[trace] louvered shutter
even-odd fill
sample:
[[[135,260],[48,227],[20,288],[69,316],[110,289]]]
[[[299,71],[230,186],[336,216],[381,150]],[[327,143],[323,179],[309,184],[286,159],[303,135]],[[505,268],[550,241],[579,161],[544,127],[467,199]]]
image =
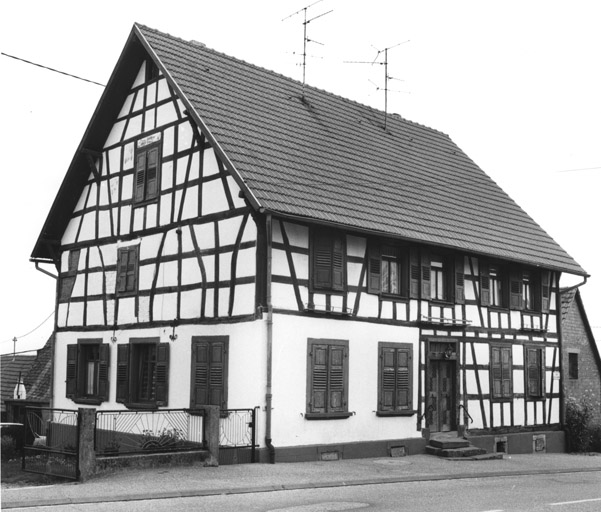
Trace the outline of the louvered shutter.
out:
[[[147,161],[146,178],[146,182],[145,199],[151,199],[156,197],[158,190],[158,155],[159,151],[158,147],[148,150]]]
[[[129,401],[129,354],[130,346],[125,344],[117,345],[117,374],[116,397],[116,402],[125,403]]]
[[[379,246],[370,246],[368,253],[368,293],[378,294],[381,290],[381,254]]]
[[[396,381],[397,393],[396,408],[399,410],[408,410],[412,408],[411,377],[411,351],[404,349],[398,349],[396,352]]]
[[[212,342],[210,346],[210,365],[209,378],[210,400],[210,405],[217,405],[222,409],[226,409],[225,390],[226,385],[225,364],[225,347],[223,342]]]
[[[346,410],[345,383],[345,354],[346,348],[333,345],[329,347],[329,360],[328,395],[327,412],[341,412]]]
[[[332,255],[332,289],[338,291],[343,291],[345,283],[344,274],[345,276],[345,243],[342,235],[338,235],[334,237]]]
[[[311,348],[310,358],[311,362],[311,388],[309,410],[314,413],[326,413],[326,404],[328,384],[328,346],[313,344]]]
[[[381,354],[381,392],[380,390],[381,401],[379,409],[383,411],[390,411],[394,410],[395,403],[396,383],[395,349],[389,348],[383,348]]]
[[[541,383],[540,374],[540,349],[527,349],[527,389],[529,397],[537,397],[541,396],[541,391],[540,387]]]
[[[79,352],[77,344],[69,344],[67,347],[67,360],[66,383],[66,398],[75,398],[77,393],[77,382],[78,358]]]
[[[454,284],[455,298],[455,302],[462,305],[465,301],[464,284],[465,279],[464,278],[465,267],[464,262],[464,255],[460,255],[455,257],[455,275]]]
[[[126,279],[126,292],[135,291],[137,288],[137,276],[138,254],[138,250],[137,246],[128,248],[126,252],[127,256]]]
[[[542,271],[541,274],[541,312],[549,312],[550,306],[550,271]]]
[[[135,202],[140,202],[144,201],[145,197],[146,169],[146,152],[141,152],[137,155],[136,166],[135,186],[134,199]]]
[[[490,289],[490,281],[489,266],[487,262],[481,260],[479,269],[480,271],[480,302],[482,306],[486,306],[490,305],[491,290]]]
[[[523,303],[522,288],[523,284],[522,279],[522,274],[520,271],[512,270],[510,278],[510,288],[509,292],[510,298],[510,309],[523,309]]]
[[[195,342],[193,346],[193,387],[191,395],[191,409],[203,405],[209,405],[208,395],[209,397],[209,347],[208,343],[202,342]]]
[[[317,232],[314,237],[313,264],[313,283],[315,288],[328,289],[332,287],[333,278],[332,275],[332,261],[333,257],[332,250],[332,242],[331,238],[322,233]]]
[[[427,251],[423,251],[421,257],[421,298],[428,301],[431,297],[431,275],[430,256]]]
[[[118,251],[117,274],[117,292],[122,293],[126,291],[127,287],[127,281],[128,259],[128,252],[127,248],[122,248]]]
[[[159,343],[156,348],[157,352],[156,360],[155,383],[155,394],[157,406],[167,406],[168,402],[169,367],[169,351],[170,347],[169,343]]]
[[[492,352],[492,359],[491,363],[492,379],[493,397],[498,398],[502,396],[502,373],[501,352],[500,348],[493,347],[491,350]]]
[[[99,360],[98,377],[99,381],[98,388],[98,396],[101,400],[106,401],[109,399],[109,376],[110,354],[110,346],[104,343],[99,345]]]
[[[505,347],[501,349],[501,355],[502,371],[501,375],[502,385],[502,396],[506,398],[511,396],[512,392],[512,351],[510,347]]]
[[[416,248],[411,248],[410,251],[410,298],[419,298],[420,282],[420,267],[419,256]]]

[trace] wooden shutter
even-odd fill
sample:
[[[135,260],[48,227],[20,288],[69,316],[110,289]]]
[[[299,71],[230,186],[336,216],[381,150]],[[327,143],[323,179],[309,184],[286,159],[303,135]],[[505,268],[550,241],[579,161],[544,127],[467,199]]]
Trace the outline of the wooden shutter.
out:
[[[157,197],[158,187],[158,160],[159,148],[155,147],[148,151],[147,158],[146,183],[145,198],[149,199]]]
[[[333,240],[332,255],[332,289],[338,291],[344,291],[345,285],[345,255],[346,245],[344,242],[344,235],[336,235]]]
[[[194,342],[192,349],[192,379],[191,402],[191,409],[203,405],[209,405],[209,380],[208,376],[209,372],[209,347],[208,343],[202,342]]]
[[[411,248],[410,251],[410,298],[419,298],[420,282],[420,269],[419,256],[418,252],[416,248]]]
[[[128,248],[120,248],[118,251],[117,274],[117,292],[122,293],[126,291],[127,287],[127,280],[128,258]]]
[[[77,394],[77,385],[78,363],[78,358],[79,352],[77,344],[69,344],[67,347],[67,360],[66,383],[66,398],[75,398]]]
[[[225,342],[215,341],[205,341],[193,340],[193,357],[191,403],[192,408],[204,405],[216,405],[223,409],[227,409],[227,350]]]
[[[482,306],[486,306],[490,305],[491,294],[490,285],[489,264],[485,261],[480,261],[479,269],[480,273],[480,302]]]
[[[422,251],[421,258],[421,298],[427,300],[431,299],[431,277],[430,254],[426,251]]]
[[[502,397],[502,373],[501,352],[500,348],[493,347],[491,350],[491,354],[492,358],[491,362],[492,382],[492,394],[494,398],[498,398]]]
[[[109,376],[110,354],[110,348],[108,344],[102,343],[99,347],[99,361],[98,376],[99,380],[98,389],[98,396],[101,400],[106,401],[109,399]]]
[[[345,383],[345,367],[346,351],[345,347],[334,345],[330,345],[329,350],[328,395],[327,412],[341,412],[346,410]]]
[[[412,409],[411,374],[412,358],[410,350],[404,349],[398,349],[396,352],[396,383],[397,389],[396,406],[397,410],[408,410]]]
[[[315,288],[324,289],[331,289],[333,280],[332,273],[332,261],[333,257],[332,252],[333,246],[331,238],[322,232],[316,232],[314,236],[313,257],[313,283]]]
[[[159,343],[156,347],[156,360],[155,383],[155,395],[157,406],[167,406],[168,402],[169,367],[169,350],[170,348],[169,343]]]
[[[527,351],[527,356],[526,360],[527,364],[527,390],[528,396],[534,398],[542,396],[541,389],[541,372],[540,349],[535,349],[529,348]]]
[[[145,197],[146,169],[146,151],[142,151],[137,155],[136,164],[135,189],[134,194],[134,202],[140,202],[144,201]]]
[[[126,344],[121,344],[117,346],[117,369],[116,402],[125,403],[129,401],[129,356],[130,346]]]
[[[372,246],[370,245],[368,253],[368,293],[379,294],[381,291],[381,252],[379,246]]]
[[[549,312],[550,306],[550,271],[543,270],[540,277],[541,289],[540,291],[541,295],[541,312]]]
[[[510,299],[510,309],[523,309],[523,303],[522,288],[523,284],[521,271],[513,269],[511,273],[510,278],[510,287],[509,291]]]
[[[134,246],[127,249],[126,287],[126,291],[133,291],[137,290],[138,251],[138,246]]]
[[[509,347],[503,347],[501,350],[501,356],[502,370],[501,374],[502,386],[502,394],[504,398],[509,398],[512,394],[512,349]]]
[[[318,413],[326,413],[328,376],[328,345],[322,345],[314,344],[311,346],[310,359],[311,370],[310,393],[309,412]]]
[[[463,255],[455,256],[454,288],[455,302],[462,305],[465,301],[464,284],[465,259]]]
[[[381,366],[380,377],[381,381],[380,400],[380,405],[379,409],[382,411],[393,411],[395,406],[396,380],[395,349],[384,347],[381,353]]]

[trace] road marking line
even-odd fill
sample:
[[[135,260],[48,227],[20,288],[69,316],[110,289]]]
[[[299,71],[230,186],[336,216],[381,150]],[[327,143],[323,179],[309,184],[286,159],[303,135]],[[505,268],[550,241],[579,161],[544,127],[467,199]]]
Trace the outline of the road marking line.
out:
[[[575,501],[552,503],[548,504],[551,506],[555,506],[573,504],[577,504],[581,503],[592,502],[601,501],[601,498],[595,498],[593,499],[587,499]]]

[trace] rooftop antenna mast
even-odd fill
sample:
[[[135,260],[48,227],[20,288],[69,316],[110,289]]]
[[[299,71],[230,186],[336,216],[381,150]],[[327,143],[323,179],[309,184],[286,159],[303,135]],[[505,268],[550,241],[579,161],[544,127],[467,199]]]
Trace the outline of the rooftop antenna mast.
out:
[[[411,40],[407,40],[389,47],[379,50],[376,47],[377,53],[375,57],[372,62],[366,61],[345,61],[348,63],[371,64],[369,65],[378,64],[384,66],[384,91],[385,95],[384,116],[384,128],[386,131],[387,125],[388,97],[388,93],[389,89],[388,84],[389,80],[394,79],[388,73],[388,50],[395,48],[401,45],[409,42]],[[383,52],[384,56],[384,62],[377,62],[378,58]]]
[[[303,53],[302,55],[303,59],[302,66],[303,70],[302,79],[302,96],[304,100],[304,94],[306,79],[306,62],[307,52],[306,50],[308,41],[322,45],[324,44],[314,40],[309,39],[307,35],[307,26],[310,22],[322,17],[332,12],[332,10],[326,12],[309,19],[307,19],[307,10],[311,7],[319,3],[324,0],[318,0],[314,2],[297,11],[282,19],[283,21],[296,15],[303,12],[304,16],[303,27]]]

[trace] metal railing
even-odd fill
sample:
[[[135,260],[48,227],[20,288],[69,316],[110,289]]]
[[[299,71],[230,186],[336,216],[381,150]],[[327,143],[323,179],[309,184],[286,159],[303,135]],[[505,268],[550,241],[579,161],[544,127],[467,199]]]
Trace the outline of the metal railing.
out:
[[[197,450],[205,448],[205,424],[203,411],[195,411],[188,409],[147,410],[132,411],[126,410],[96,411],[95,440],[95,450],[98,455],[114,455],[123,454]]]
[[[257,446],[256,439],[256,426],[257,414],[259,407],[251,409],[227,409],[221,411],[219,422],[219,434],[220,464],[236,463],[243,462],[257,462],[256,451]]]

